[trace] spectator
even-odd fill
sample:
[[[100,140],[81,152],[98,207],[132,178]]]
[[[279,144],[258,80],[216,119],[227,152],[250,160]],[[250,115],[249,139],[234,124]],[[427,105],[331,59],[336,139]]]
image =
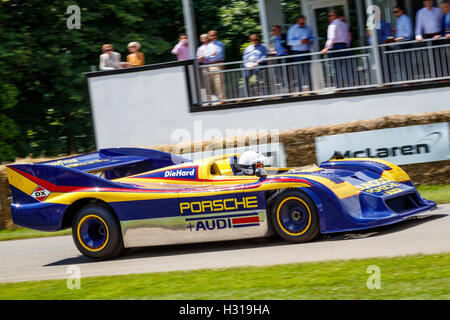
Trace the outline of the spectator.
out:
[[[272,32],[270,54],[282,59],[271,60],[267,63],[272,64],[283,64],[282,66],[273,67],[273,77],[276,82],[273,87],[273,91],[272,94],[278,94],[282,93],[286,90],[288,85],[287,76],[287,68],[284,64],[287,62],[291,62],[291,59],[281,58],[291,54],[290,47],[287,43],[287,34],[282,32],[282,27],[278,25],[272,26]]]
[[[327,54],[331,51],[346,49],[348,45],[350,32],[348,24],[341,20],[336,10],[332,9],[328,14],[329,25],[327,31],[327,41],[324,48],[319,52],[322,54]],[[346,86],[350,86],[353,81],[353,72],[352,67],[353,63],[351,59],[336,59],[333,63],[335,71],[335,82],[337,87],[340,88]],[[343,52],[333,52],[329,54],[329,58],[335,58],[348,56],[348,50]]]
[[[206,56],[207,51],[209,42],[210,42],[208,34],[202,34],[200,37],[200,41],[202,44],[197,50],[196,57],[199,63],[199,64],[206,65],[208,64],[208,60]],[[207,68],[200,68],[200,72],[202,73],[202,78],[201,76],[200,79],[202,90],[202,96],[202,100],[210,99],[211,95],[211,87],[210,82],[212,81],[209,74],[203,73]],[[210,103],[204,103],[203,106],[210,106]],[[206,94],[206,97],[203,95]]]
[[[441,2],[440,6],[444,15],[444,33],[446,38],[449,39],[450,39],[450,2],[447,0],[445,0]]]
[[[112,70],[120,68],[120,63],[121,57],[120,53],[116,52],[114,52],[114,48],[113,45],[109,44],[105,44],[103,45],[102,46],[102,50],[103,54],[100,57],[99,69],[102,71]]]
[[[268,51],[266,47],[262,44],[261,44],[259,40],[259,36],[255,34],[252,34],[249,39],[252,43],[244,49],[243,58],[244,61],[249,61],[245,63],[245,67],[249,68],[253,68],[258,66],[261,62],[262,64],[264,60],[267,56]]]
[[[379,44],[383,44],[387,43],[392,42],[392,36],[390,24],[386,22],[383,18],[380,22],[380,28],[377,28],[377,39]],[[367,30],[366,34],[367,36],[367,41],[368,45],[371,45],[371,37],[370,30]]]
[[[207,64],[208,62],[207,58],[205,57],[207,48],[209,43],[209,39],[208,34],[202,34],[200,37],[200,41],[202,44],[197,50],[196,59],[202,64]]]
[[[288,30],[288,34],[287,38],[288,38],[287,44],[291,47],[291,54],[295,55],[299,54],[310,53],[311,51],[311,47],[314,41],[314,38],[312,30],[306,23],[306,17],[302,15],[297,19],[296,23]]]
[[[417,12],[416,17],[416,27],[415,32],[416,36],[416,40],[421,41],[424,39],[435,39],[440,38],[443,32],[443,15],[440,9],[433,7],[433,0],[424,0],[423,3],[424,7]]]
[[[141,47],[140,43],[138,42],[130,42],[127,47],[130,53],[127,57],[127,62],[126,67],[132,67],[141,66],[145,64],[145,54],[139,51]]]
[[[206,85],[211,87],[210,88],[209,92],[214,92],[216,96],[218,101],[215,105],[220,105],[225,103],[223,100],[225,99],[224,86],[224,76],[222,71],[226,68],[222,65],[215,66],[214,64],[219,64],[224,62],[225,58],[225,49],[223,44],[218,38],[218,33],[215,29],[208,32],[209,42],[207,46],[206,51],[205,57],[208,65],[208,72],[211,72],[210,77],[211,81]],[[214,86],[214,90],[212,90],[212,86]],[[211,100],[211,97],[208,98]]]
[[[352,34],[349,27],[349,31],[348,36],[346,41],[347,47],[348,48],[352,47],[351,46],[352,36]],[[346,18],[343,16],[341,16],[338,18],[342,21],[347,24]]]
[[[280,25],[276,25],[272,27],[272,33],[271,42],[273,45],[274,50],[269,53],[275,56],[285,56],[290,54],[290,48],[287,43],[287,35],[284,33],[282,33],[282,29]]]
[[[178,61],[189,60],[191,59],[191,56],[189,46],[188,39],[186,34],[180,34],[179,41],[172,50],[171,53],[176,56]]]
[[[336,10],[332,9],[328,14],[328,19],[330,23],[327,30],[327,41],[324,48],[320,53],[323,54],[327,54],[331,50],[338,50],[347,48],[348,39],[349,35],[349,27],[345,22],[337,18],[339,17]],[[341,53],[336,53],[332,56],[338,57],[344,55]]]
[[[395,5],[393,12],[397,19],[396,23],[396,27],[395,32],[396,30],[394,41],[399,42],[412,40],[413,34],[413,27],[411,18],[406,15],[404,7],[397,5],[396,7]]]
[[[262,70],[257,66],[265,64],[264,60],[267,56],[268,52],[267,48],[259,42],[259,36],[253,33],[249,38],[252,43],[244,49],[243,58],[244,62],[244,66],[247,68],[246,73],[246,84],[248,91],[248,96],[256,95],[260,95],[269,94],[265,89],[265,85],[263,79]]]
[[[296,55],[303,54],[307,54],[311,52],[311,47],[315,40],[313,34],[312,30],[306,23],[306,17],[302,15],[298,17],[296,23],[288,31],[288,44],[291,48],[291,54]],[[298,86],[300,91],[308,91],[312,88],[310,69],[310,63],[303,63],[303,62],[312,60],[310,55],[305,55],[292,58],[294,62],[301,62],[296,65]],[[306,88],[301,88],[303,84]]]

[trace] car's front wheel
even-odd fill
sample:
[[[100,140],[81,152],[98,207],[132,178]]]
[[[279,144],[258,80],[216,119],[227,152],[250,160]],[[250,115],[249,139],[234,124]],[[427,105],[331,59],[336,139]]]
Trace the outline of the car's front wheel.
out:
[[[310,198],[302,192],[295,190],[289,190],[280,194],[276,199],[272,208],[271,217],[272,224],[277,234],[287,241],[294,243],[298,243],[310,241],[316,237],[319,233],[320,229],[319,221],[316,208],[314,204]]]
[[[72,228],[72,236],[75,244],[80,252],[87,257],[98,260],[112,258],[122,253],[124,249],[120,225],[111,211],[106,206],[95,204],[89,204],[81,209],[76,216]]]

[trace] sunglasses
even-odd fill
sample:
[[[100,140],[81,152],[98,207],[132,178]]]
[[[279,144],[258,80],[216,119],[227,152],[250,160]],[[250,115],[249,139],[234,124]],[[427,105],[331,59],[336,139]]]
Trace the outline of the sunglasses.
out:
[[[400,13],[400,11],[393,11],[394,14]]]

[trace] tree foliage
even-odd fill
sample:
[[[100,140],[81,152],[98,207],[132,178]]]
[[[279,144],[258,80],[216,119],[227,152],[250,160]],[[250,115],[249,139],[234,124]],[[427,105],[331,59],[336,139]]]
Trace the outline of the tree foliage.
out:
[[[68,153],[89,151],[94,148],[89,102],[84,73],[90,71],[92,66],[97,66],[102,43],[112,43],[125,60],[127,43],[131,41],[139,41],[142,45],[142,51],[147,55],[147,63],[155,63],[173,59],[170,51],[179,32],[183,27],[181,2],[169,0],[135,0],[119,1],[81,0],[76,3],[81,9],[81,29],[68,30],[66,21],[71,14],[66,14],[67,7],[75,3],[71,1],[44,1],[32,0],[22,1],[14,0],[4,1],[0,1],[0,65],[1,111],[0,124],[2,128],[0,139],[0,162],[13,160],[15,156]]]
[[[0,0],[0,162],[10,161],[19,156],[55,155],[90,151],[95,148],[85,72],[91,71],[92,65],[97,67],[102,43],[112,43],[125,61],[128,42],[139,41],[146,56],[146,63],[155,63],[176,60],[170,52],[180,33],[185,31],[181,0],[79,0],[75,2],[63,0]],[[260,33],[257,0],[193,0],[198,34],[214,29],[218,30],[227,47],[227,60],[241,60],[240,46],[247,41],[250,33]],[[68,30],[66,22],[70,15],[66,13],[68,7],[75,4],[81,8],[81,29]]]

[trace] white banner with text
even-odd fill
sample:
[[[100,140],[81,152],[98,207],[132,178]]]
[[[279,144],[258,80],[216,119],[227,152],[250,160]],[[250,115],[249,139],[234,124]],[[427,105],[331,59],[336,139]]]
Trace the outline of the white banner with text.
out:
[[[318,163],[326,161],[332,157],[335,151],[342,153],[345,158],[351,158],[372,157],[386,160],[394,163],[398,165],[430,162],[447,160],[450,158],[449,135],[449,123],[440,123],[393,128],[318,137],[315,139],[316,153]]]

